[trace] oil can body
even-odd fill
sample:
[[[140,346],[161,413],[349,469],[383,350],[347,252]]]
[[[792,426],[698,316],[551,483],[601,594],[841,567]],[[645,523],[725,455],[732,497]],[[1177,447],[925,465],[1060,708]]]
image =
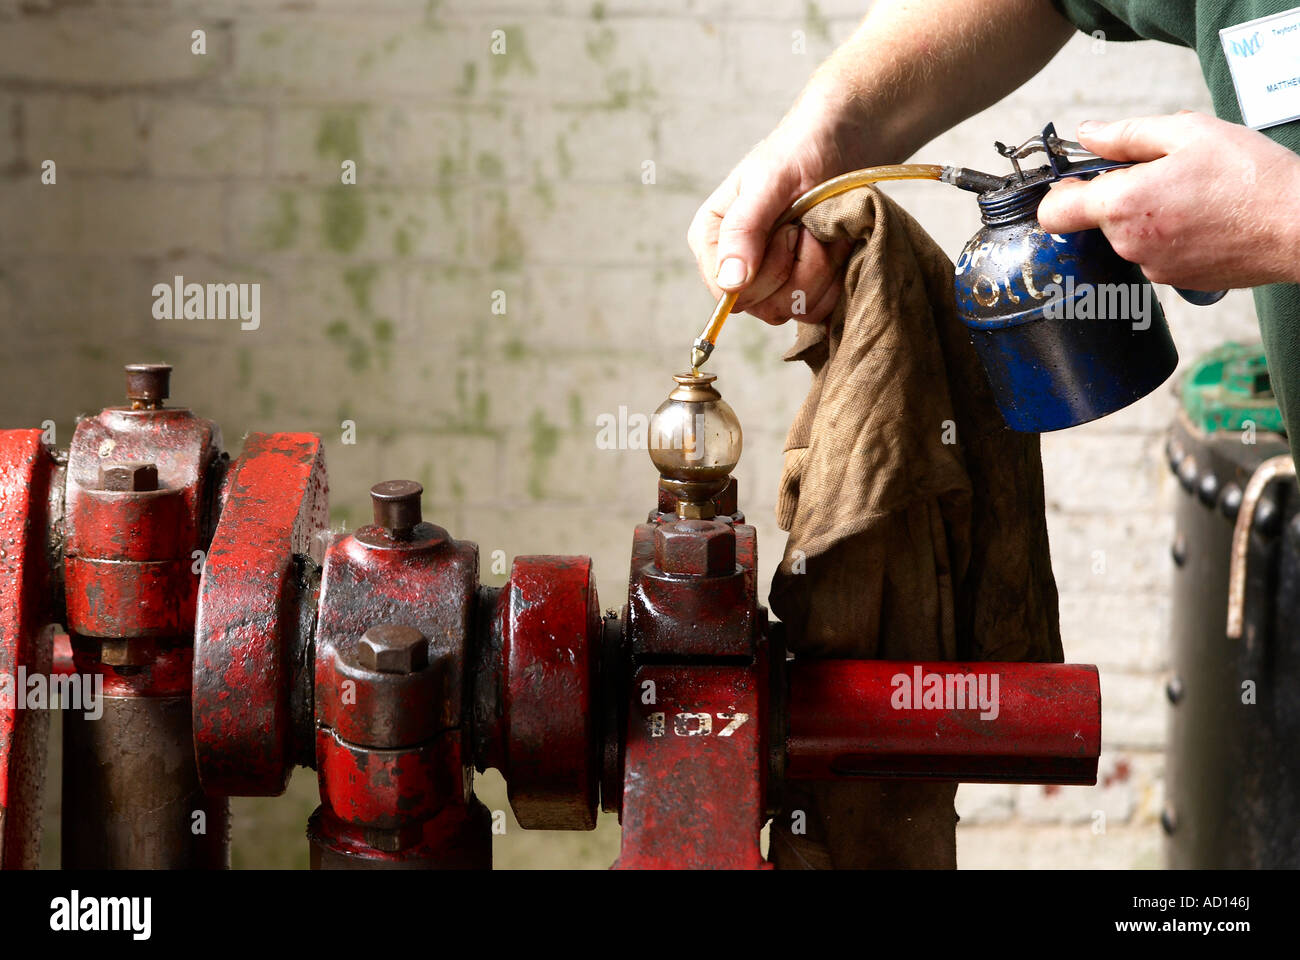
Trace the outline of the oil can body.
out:
[[[1000,409],[1009,426],[1019,431],[1038,432],[1061,429],[1097,419],[1131,404],[1156,389],[1177,367],[1177,354],[1162,311],[1150,285],[1137,266],[1119,257],[1099,229],[1061,235],[1046,233],[1039,224],[1035,211],[1048,186],[1038,184],[989,192],[979,197],[983,226],[964,248],[956,264],[955,289],[958,310],[984,365]]]

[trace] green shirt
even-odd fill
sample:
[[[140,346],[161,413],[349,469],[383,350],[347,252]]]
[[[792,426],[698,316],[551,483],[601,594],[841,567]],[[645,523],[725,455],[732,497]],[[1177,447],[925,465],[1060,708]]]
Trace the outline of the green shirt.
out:
[[[1157,39],[1196,50],[1218,117],[1236,123],[1243,122],[1218,30],[1297,7],[1300,0],[1052,0],[1070,21],[1087,33],[1102,31],[1107,40]],[[1300,435],[1300,286],[1289,283],[1255,287],[1254,293],[1261,334],[1273,386],[1288,434]],[[1300,152],[1300,121],[1292,121],[1260,131],[1293,152]],[[1300,198],[1288,198],[1300,214]]]

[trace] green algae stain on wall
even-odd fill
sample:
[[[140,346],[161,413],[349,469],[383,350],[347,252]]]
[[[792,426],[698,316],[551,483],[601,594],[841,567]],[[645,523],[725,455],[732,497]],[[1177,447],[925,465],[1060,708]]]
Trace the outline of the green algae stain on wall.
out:
[[[275,250],[282,250],[292,246],[297,237],[300,226],[300,219],[297,207],[297,198],[291,191],[281,191],[277,194],[274,217],[263,225],[262,231],[268,246]]]
[[[524,260],[526,249],[523,235],[510,216],[507,199],[503,194],[498,201],[493,223],[495,250],[491,268],[498,270],[511,270],[520,268]]]
[[[501,179],[504,175],[504,163],[498,155],[489,151],[481,151],[476,158],[476,170],[479,177],[494,180]]]
[[[557,133],[555,149],[556,153],[557,169],[561,178],[566,179],[572,175],[574,162],[565,133]]]
[[[325,328],[325,334],[331,341],[337,344],[346,344],[349,338],[349,329],[346,321],[340,319],[332,322]]]
[[[377,266],[368,264],[348,268],[344,270],[342,279],[349,291],[358,310],[368,313],[371,308],[371,293],[377,273]]]
[[[438,198],[443,215],[450,220],[454,215],[453,200],[457,191],[455,182],[459,169],[457,161],[453,155],[443,152],[439,157],[435,193]]]
[[[374,351],[380,365],[386,369],[390,368],[392,359],[392,353],[391,349],[394,333],[393,321],[387,317],[378,317],[370,325],[371,334],[374,344]]]
[[[649,81],[649,75],[643,63],[636,76],[629,69],[623,68],[612,70],[603,77],[603,82],[607,95],[607,99],[594,105],[598,108],[609,110],[624,110],[630,108],[634,103],[643,107],[654,103],[658,95],[657,91]]]
[[[489,57],[492,76],[496,80],[502,79],[509,73],[516,70],[531,75],[536,73],[536,67],[528,52],[522,29],[517,24],[503,28],[505,39],[505,48],[503,53],[491,53]]]
[[[366,211],[364,203],[360,197],[351,187],[341,184],[328,190],[322,198],[322,230],[326,244],[332,249],[341,253],[349,253],[356,249],[364,235],[366,224]]]
[[[358,372],[368,369],[376,359],[382,367],[387,367],[391,359],[391,347],[394,337],[394,325],[392,319],[386,316],[373,317],[373,292],[379,269],[375,264],[360,264],[343,269],[341,278],[357,314],[369,319],[367,324],[370,340],[357,332],[343,319],[336,320],[324,329],[328,339],[346,352],[346,361],[351,370]]]
[[[549,422],[540,409],[535,409],[529,424],[530,434],[529,452],[531,459],[529,468],[528,489],[529,495],[537,501],[545,497],[545,482],[550,463],[558,452],[560,433],[559,429]]]
[[[434,32],[440,33],[445,30],[445,26],[438,17],[439,8],[441,7],[441,0],[427,0],[423,14],[423,26],[427,29]]]
[[[443,429],[456,433],[491,436],[497,435],[490,423],[490,398],[486,390],[478,390],[471,396],[468,380],[468,372],[463,368],[457,370],[455,376],[456,412],[446,417]]]
[[[350,185],[340,183],[324,192],[321,202],[322,231],[326,246],[338,252],[347,253],[356,249],[365,233],[367,212],[364,202]],[[352,159],[361,169],[363,152],[360,128],[360,112],[355,110],[329,111],[322,117],[315,142],[316,151],[321,158],[336,164]]]
[[[604,65],[610,62],[617,44],[617,37],[614,31],[608,27],[603,27],[587,35],[585,46],[587,54],[594,62]]]
[[[363,372],[371,366],[372,352],[370,346],[362,339],[354,335],[346,321],[340,319],[334,321],[326,327],[325,332],[330,341],[345,351],[348,367],[354,372]]]
[[[831,37],[829,20],[813,0],[808,0],[805,6],[805,23],[808,33],[824,42],[830,42]]]
[[[457,95],[465,97],[471,96],[475,91],[477,80],[477,64],[473,62],[466,62],[462,68],[462,78],[460,84],[453,89]]]
[[[360,161],[362,147],[359,126],[359,113],[355,110],[328,112],[323,116],[318,130],[315,144],[318,155],[324,158],[342,161],[349,159]]]
[[[548,214],[554,212],[556,206],[553,188],[551,184],[544,175],[540,161],[535,165],[532,191],[542,204],[544,211]]]

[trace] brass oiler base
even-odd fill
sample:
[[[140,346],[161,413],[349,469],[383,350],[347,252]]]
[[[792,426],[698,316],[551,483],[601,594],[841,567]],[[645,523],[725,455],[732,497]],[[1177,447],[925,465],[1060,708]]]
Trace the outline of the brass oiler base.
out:
[[[676,500],[676,515],[683,519],[713,519],[716,515],[716,506],[713,499],[726,488],[731,477],[727,476],[719,483],[713,481],[703,482],[680,481],[662,477],[660,483],[661,488],[671,493]]]
[[[692,372],[674,375],[676,386],[656,411],[650,423],[650,457],[661,477],[660,486],[675,498],[677,516],[684,519],[713,519],[716,515],[715,497],[727,489],[732,471],[738,462],[742,446],[742,431],[736,415],[714,386],[715,375]]]

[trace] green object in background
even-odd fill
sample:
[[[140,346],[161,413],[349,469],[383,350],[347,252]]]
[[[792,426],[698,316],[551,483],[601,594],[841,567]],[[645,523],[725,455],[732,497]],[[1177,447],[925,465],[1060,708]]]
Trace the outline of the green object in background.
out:
[[[1225,430],[1238,431],[1244,429],[1247,421],[1253,422],[1256,430],[1285,433],[1281,413],[1273,391],[1262,345],[1229,342],[1199,357],[1182,380],[1181,395],[1183,407],[1189,418],[1198,428],[1208,433]]]

